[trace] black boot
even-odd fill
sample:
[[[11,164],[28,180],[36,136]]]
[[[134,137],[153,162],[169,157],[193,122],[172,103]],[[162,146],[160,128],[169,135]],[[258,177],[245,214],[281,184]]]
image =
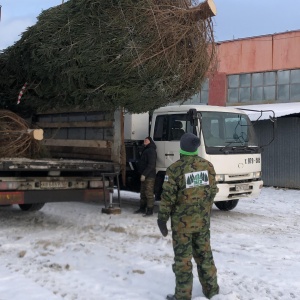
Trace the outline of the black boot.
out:
[[[134,211],[134,214],[140,214],[138,213],[145,214],[146,212],[146,207],[140,207],[138,210]]]
[[[174,296],[176,295],[168,294],[166,298],[168,300],[176,300],[178,299]]]
[[[153,208],[147,208],[147,212],[145,213],[144,217],[152,216],[153,214]]]

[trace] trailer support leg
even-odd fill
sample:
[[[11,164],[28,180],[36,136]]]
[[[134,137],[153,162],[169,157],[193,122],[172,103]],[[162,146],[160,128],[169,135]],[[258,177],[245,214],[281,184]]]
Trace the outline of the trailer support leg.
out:
[[[117,173],[103,173],[102,175],[104,186],[103,184],[104,194],[104,198],[105,208],[102,208],[102,213],[111,214],[120,214],[121,212],[121,204],[120,193],[119,178],[119,174]],[[116,203],[113,202],[114,185],[114,181],[116,178],[117,186],[118,198],[118,202]],[[108,190],[109,192],[109,203],[106,198],[106,193],[104,193]],[[108,180],[109,184],[108,188],[105,183],[107,178]]]

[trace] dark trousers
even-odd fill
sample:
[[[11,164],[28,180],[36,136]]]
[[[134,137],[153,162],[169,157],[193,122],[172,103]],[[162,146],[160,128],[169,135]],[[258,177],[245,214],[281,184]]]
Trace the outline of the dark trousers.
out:
[[[153,208],[154,204],[154,190],[155,178],[146,178],[145,181],[141,182],[140,197],[140,207],[147,208],[145,207],[152,208]]]

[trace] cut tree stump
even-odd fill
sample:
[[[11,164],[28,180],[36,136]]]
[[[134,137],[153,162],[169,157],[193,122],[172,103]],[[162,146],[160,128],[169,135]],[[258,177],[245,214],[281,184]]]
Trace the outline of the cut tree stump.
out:
[[[28,129],[27,132],[32,135],[35,140],[43,140],[43,129]]]
[[[216,16],[217,12],[216,6],[213,0],[208,0],[206,1],[201,3],[197,6],[193,8],[191,8],[191,17],[194,21],[205,20],[214,16]],[[200,7],[200,11],[199,9]]]

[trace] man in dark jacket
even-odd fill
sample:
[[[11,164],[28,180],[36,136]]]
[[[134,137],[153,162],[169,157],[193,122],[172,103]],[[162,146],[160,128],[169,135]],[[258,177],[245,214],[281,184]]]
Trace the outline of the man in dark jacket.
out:
[[[176,281],[175,294],[166,296],[170,300],[190,300],[192,295],[193,276],[192,271],[192,256],[197,264],[198,275],[205,296],[210,299],[215,295],[219,293],[219,287],[217,281],[217,271],[214,262],[210,244],[210,216],[211,210],[215,196],[218,190],[215,179],[215,171],[213,165],[206,160],[198,156],[198,148],[200,144],[199,138],[191,133],[186,133],[181,137],[180,144],[180,159],[174,163],[167,169],[161,199],[157,222],[160,230],[164,237],[169,233],[166,225],[169,218],[171,218],[172,237],[173,241],[174,257],[173,272],[175,273]]]
[[[140,160],[138,164],[138,170],[141,174],[140,181],[141,179],[140,200],[140,208],[134,213],[143,213],[145,217],[153,215],[154,197],[154,188],[156,173],[156,161],[157,155],[156,150],[156,146],[154,142],[151,137],[146,137],[144,140],[144,148]]]

